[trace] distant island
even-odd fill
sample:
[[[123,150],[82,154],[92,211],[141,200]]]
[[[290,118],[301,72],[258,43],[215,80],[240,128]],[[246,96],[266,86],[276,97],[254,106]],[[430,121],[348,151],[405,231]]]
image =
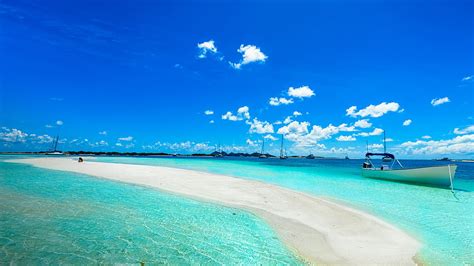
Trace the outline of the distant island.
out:
[[[267,153],[261,153],[257,152],[251,153],[239,153],[229,152],[231,153],[215,151],[211,153],[201,153],[183,154],[175,153],[153,152],[118,152],[88,151],[66,151],[61,153],[64,155],[83,156],[153,156],[176,157],[217,157],[215,158],[224,157],[248,157],[259,158],[263,155],[269,158],[277,158],[277,156]],[[51,151],[39,151],[37,152],[0,152],[0,154],[20,154],[43,155],[48,155]],[[308,159],[340,159],[342,158],[330,157],[314,156]],[[308,158],[308,156],[292,155],[294,156],[288,156],[288,158]]]

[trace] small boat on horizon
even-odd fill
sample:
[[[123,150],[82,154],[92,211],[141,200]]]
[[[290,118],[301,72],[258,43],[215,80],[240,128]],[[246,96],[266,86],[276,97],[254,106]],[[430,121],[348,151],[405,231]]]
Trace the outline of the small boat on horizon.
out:
[[[312,153],[308,155],[304,158],[309,159],[315,159],[316,158]]]
[[[61,151],[58,151],[57,149],[59,138],[59,134],[58,134],[53,143],[53,146],[51,150],[45,153],[45,155],[63,155],[65,154]]]

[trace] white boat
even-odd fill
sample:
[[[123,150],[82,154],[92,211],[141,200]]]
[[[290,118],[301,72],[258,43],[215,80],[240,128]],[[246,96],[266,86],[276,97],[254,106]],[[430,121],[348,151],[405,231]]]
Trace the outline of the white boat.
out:
[[[369,178],[380,179],[392,181],[412,183],[443,187],[450,187],[453,191],[453,181],[457,167],[455,164],[451,164],[440,166],[423,167],[413,168],[404,168],[402,164],[396,159],[394,155],[386,152],[385,130],[384,132],[384,153],[370,153],[367,148],[366,160],[363,164],[362,169],[362,175]],[[382,163],[380,167],[376,167],[372,161],[371,156],[380,156]],[[395,169],[396,165],[400,166]]]
[[[452,181],[454,178],[457,167],[457,165],[451,164],[450,165],[426,167],[414,168],[405,168],[395,169],[385,166],[378,168],[372,167],[362,168],[362,174],[364,177],[387,180],[400,182],[404,182],[422,184],[434,186],[448,187],[452,187]]]

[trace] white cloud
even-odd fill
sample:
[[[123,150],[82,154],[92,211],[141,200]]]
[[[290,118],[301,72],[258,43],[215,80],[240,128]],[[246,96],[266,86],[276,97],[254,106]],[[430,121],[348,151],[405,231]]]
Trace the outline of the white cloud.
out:
[[[229,111],[220,117],[224,120],[235,121],[240,121],[246,119],[250,119],[249,107],[247,106],[243,106],[239,108],[238,107],[237,114],[235,115]]]
[[[13,128],[14,129],[10,129],[3,127],[4,132],[0,132],[0,140],[7,142],[13,142],[13,143],[17,142],[22,143],[26,142],[28,135],[27,133],[23,132],[20,130]]]
[[[380,117],[389,112],[395,112],[399,110],[400,106],[398,103],[394,102],[386,103],[387,102],[383,102],[378,105],[370,105],[365,108],[358,111],[357,110],[357,106],[352,106],[347,109],[346,110],[346,115],[348,116],[355,117],[359,116],[362,117],[366,117],[368,116],[376,118],[376,117]]]
[[[49,124],[45,125],[46,128],[53,128],[53,126]]]
[[[431,139],[432,137],[428,135],[425,135],[420,138],[427,139]]]
[[[59,120],[57,122],[56,120],[56,125],[60,126],[63,125],[63,121]]]
[[[474,78],[474,75],[470,75],[472,76],[466,76],[462,78],[462,81],[468,81]]]
[[[210,120],[209,122],[210,124],[214,124],[216,122],[214,120]]]
[[[283,123],[286,124],[288,124],[292,122],[293,120],[292,121],[292,116],[288,116],[284,119]]]
[[[449,103],[450,101],[451,100],[447,97],[442,97],[444,98],[438,98],[432,99],[431,103],[433,106],[437,106],[445,103]]]
[[[315,95],[314,91],[308,86],[301,86],[303,87],[296,88],[290,87],[288,90],[288,95],[293,97],[300,98],[304,98],[311,97]]]
[[[311,131],[309,130],[310,122],[303,122],[293,121],[287,125],[282,127],[278,129],[277,134],[284,134],[286,139],[294,142],[298,146],[312,146],[316,145],[318,141],[328,139],[334,135],[340,132],[348,132],[356,130],[353,126],[348,127],[347,124],[342,124],[338,126],[334,126],[331,124],[324,128],[320,126],[316,125],[312,125]]]
[[[210,53],[214,54],[217,53],[217,49],[213,40],[208,40],[210,41],[199,43],[198,42],[197,46],[200,50],[200,52],[198,56],[200,58],[205,58],[209,52]]]
[[[346,136],[340,135],[342,136],[337,137],[336,140],[339,141],[347,142],[348,141],[355,141],[356,139],[356,138],[350,135]]]
[[[107,135],[107,131],[100,131],[99,134],[102,135]]]
[[[391,142],[395,141],[391,138],[386,138],[385,142],[386,141],[387,142]]]
[[[271,97],[269,101],[269,104],[273,106],[277,106],[282,105],[280,104],[286,105],[294,103],[293,99],[289,98],[289,99],[281,97],[280,98],[276,97]]]
[[[300,116],[303,114],[301,112],[295,111],[294,110],[293,115],[295,117]]]
[[[246,144],[253,147],[257,146],[257,142],[249,139],[247,139],[246,142]]]
[[[204,111],[204,114],[207,115],[213,115],[214,113],[214,111],[212,110],[208,110]]]
[[[470,134],[468,135],[457,136],[454,138],[445,140],[441,140],[437,141],[433,140],[425,141],[426,140],[411,141],[405,142],[400,145],[405,150],[410,154],[417,154],[415,155],[424,154],[432,155],[435,154],[453,154],[474,153],[474,134]]]
[[[118,138],[118,140],[123,141],[132,141],[133,139],[133,137],[131,136],[127,136],[129,137],[124,137]]]
[[[369,122],[369,119],[363,119],[356,121],[354,124],[355,127],[362,128],[370,128],[372,125],[373,124]]]
[[[249,133],[265,134],[268,133],[274,133],[274,129],[272,124],[266,121],[260,121],[256,118],[254,118],[253,121],[247,123],[251,124],[250,125]]]
[[[264,136],[265,139],[269,139],[273,141],[279,140],[277,138],[270,134],[268,134]]]
[[[122,147],[123,146],[122,143],[116,143],[115,145],[119,147]]]
[[[463,129],[455,128],[454,130],[454,134],[461,135],[467,134],[470,133],[474,133],[474,125],[471,125]]]
[[[238,52],[242,54],[242,59],[239,63],[235,63],[229,62],[229,63],[233,68],[238,69],[239,69],[244,65],[255,62],[265,62],[268,57],[259,48],[254,45],[245,45],[244,47],[243,43],[237,51]]]
[[[275,125],[279,125],[283,123],[282,121],[278,120],[273,123]]]
[[[383,130],[379,128],[375,128],[372,132],[364,132],[356,134],[358,136],[364,136],[362,137],[372,136],[381,135],[383,132]]]
[[[403,126],[409,126],[412,122],[412,120],[410,119],[408,119],[403,122]]]
[[[381,149],[383,148],[383,144],[371,144],[367,146],[369,147],[367,148],[372,149]]]

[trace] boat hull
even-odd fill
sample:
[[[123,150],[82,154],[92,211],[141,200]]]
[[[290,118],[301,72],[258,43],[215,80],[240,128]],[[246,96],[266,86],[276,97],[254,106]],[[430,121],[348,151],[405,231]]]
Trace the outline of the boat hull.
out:
[[[370,178],[388,180],[392,181],[414,183],[435,186],[449,187],[451,183],[450,178],[450,171],[453,180],[457,166],[453,164],[451,165],[440,166],[417,168],[413,168],[390,170],[368,169],[362,169],[362,176]]]

